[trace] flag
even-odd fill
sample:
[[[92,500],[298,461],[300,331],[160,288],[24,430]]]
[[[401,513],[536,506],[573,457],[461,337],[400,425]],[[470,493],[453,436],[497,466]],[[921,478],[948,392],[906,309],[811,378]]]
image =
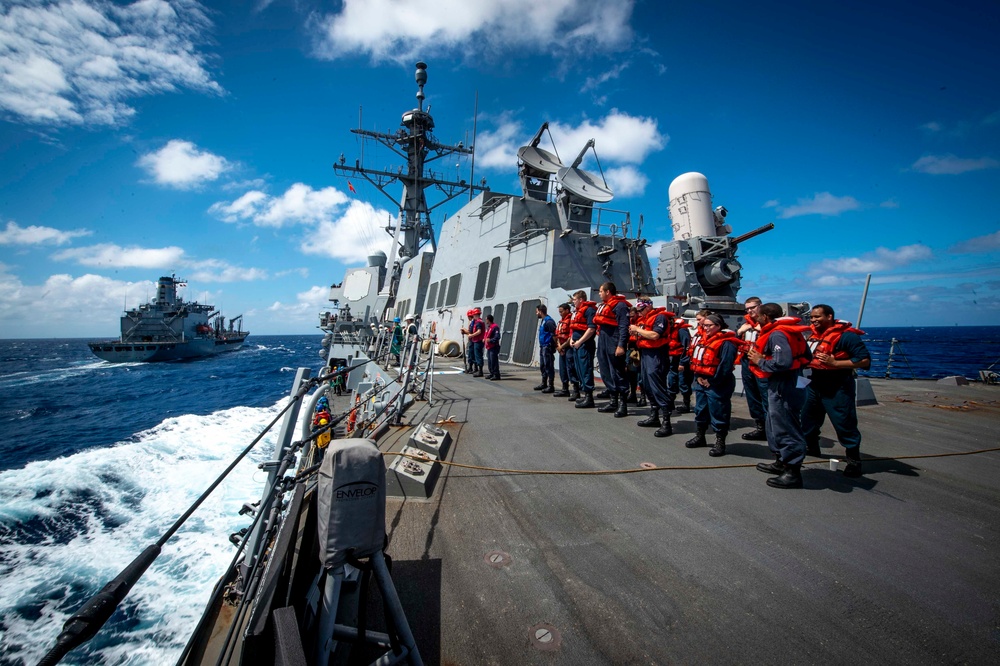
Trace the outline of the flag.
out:
[[[355,193],[356,193],[356,191],[354,187],[349,180],[347,182],[350,192]]]

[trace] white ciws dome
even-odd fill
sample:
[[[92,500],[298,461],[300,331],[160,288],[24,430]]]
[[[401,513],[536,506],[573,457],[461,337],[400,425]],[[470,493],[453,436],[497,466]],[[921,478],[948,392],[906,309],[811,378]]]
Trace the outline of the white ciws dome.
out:
[[[687,240],[693,237],[716,235],[716,223],[712,208],[712,198],[707,178],[703,174],[696,172],[687,172],[674,179],[668,188],[669,206],[669,213],[675,240]]]

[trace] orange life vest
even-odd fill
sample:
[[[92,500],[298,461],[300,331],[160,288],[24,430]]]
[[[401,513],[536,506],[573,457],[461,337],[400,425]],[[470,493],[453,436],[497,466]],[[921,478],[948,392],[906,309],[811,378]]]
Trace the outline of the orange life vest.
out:
[[[736,334],[729,330],[723,330],[706,337],[700,338],[699,343],[693,350],[691,354],[691,370],[697,376],[714,377],[721,361],[723,343],[730,342],[738,348],[742,341]]]
[[[815,356],[809,364],[810,368],[821,370],[829,370],[833,369],[814,358],[817,353],[832,354],[836,360],[850,359],[850,354],[842,350],[833,352],[844,332],[852,332],[863,336],[865,332],[854,327],[849,321],[838,320],[821,334],[812,328],[812,336],[807,342],[809,348]]]
[[[676,313],[668,312],[664,307],[657,307],[655,308],[650,308],[648,312],[639,317],[637,324],[642,330],[652,330],[655,323],[656,318],[661,315],[665,316],[667,323],[666,328],[659,338],[654,340],[647,339],[637,335],[636,340],[637,347],[641,349],[655,349],[670,344],[670,340],[672,332],[672,323]]]
[[[609,297],[607,302],[602,303],[597,307],[597,311],[594,316],[593,321],[599,326],[613,328],[618,326],[617,318],[613,311],[614,307],[618,304],[623,302],[630,307],[631,306],[622,294],[615,294]]]
[[[679,334],[680,330],[690,328],[689,324],[682,318],[674,318],[672,324],[673,324],[669,340],[669,356],[683,356],[684,348],[680,340]]]
[[[589,309],[596,309],[596,302],[586,301],[581,303],[572,316],[570,326],[571,330],[585,332],[588,328],[586,317],[586,311]]]
[[[741,351],[746,352],[756,341],[760,332],[758,329],[758,322],[748,315],[744,315],[744,320],[751,328],[747,329],[742,335]]]
[[[568,312],[557,324],[555,335],[560,344],[564,343],[570,339],[571,335],[571,316]]]
[[[803,334],[811,328],[800,324],[801,319],[794,317],[781,317],[764,326],[757,337],[754,346],[759,352],[763,354],[771,333],[776,330],[782,331],[790,343],[793,360],[792,365],[788,370],[796,370],[808,365],[809,350]],[[757,364],[751,363],[749,367],[752,373],[759,378],[768,378],[772,373],[763,371]]]

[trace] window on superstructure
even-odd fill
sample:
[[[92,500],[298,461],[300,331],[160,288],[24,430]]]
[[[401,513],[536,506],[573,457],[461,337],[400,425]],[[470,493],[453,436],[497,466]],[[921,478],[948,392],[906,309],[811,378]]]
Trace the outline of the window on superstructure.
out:
[[[448,281],[448,288],[447,293],[446,306],[450,307],[456,305],[458,301],[462,275],[460,273],[452,276]]]
[[[443,279],[445,280],[441,280],[437,301],[436,307],[439,309],[443,308],[444,306],[447,289],[448,279]]]
[[[489,275],[486,291],[486,298],[493,298],[495,294],[498,278],[500,263],[500,258],[496,257],[490,262]]]
[[[425,303],[425,310],[433,309],[436,307],[436,303],[438,290],[438,283],[434,283],[429,286],[428,293]]]
[[[476,285],[475,283],[474,296],[474,301],[478,302],[482,300],[484,296],[487,281],[487,277],[489,270],[489,262],[483,262],[479,264]]]

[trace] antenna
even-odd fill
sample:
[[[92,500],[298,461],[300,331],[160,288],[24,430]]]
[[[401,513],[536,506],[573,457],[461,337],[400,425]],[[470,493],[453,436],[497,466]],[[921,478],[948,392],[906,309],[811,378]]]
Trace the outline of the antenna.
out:
[[[601,173],[600,183],[594,174],[579,168],[587,151],[595,147],[595,139],[590,139],[574,161],[571,166],[559,169],[557,173],[557,180],[565,190],[582,199],[597,203],[604,203],[609,201],[614,197],[613,192]]]
[[[555,154],[538,147],[543,133],[548,130],[548,122],[544,122],[529,143],[518,150],[519,168],[519,176],[524,194],[528,198],[546,201],[549,194],[550,177],[558,172],[563,166],[556,150],[550,133],[549,139],[553,146]]]

